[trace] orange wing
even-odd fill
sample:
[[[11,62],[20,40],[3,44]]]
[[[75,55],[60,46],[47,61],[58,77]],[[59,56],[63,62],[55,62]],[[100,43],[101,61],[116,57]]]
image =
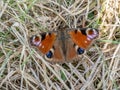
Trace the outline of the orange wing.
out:
[[[32,36],[30,39],[30,41],[31,45],[32,45],[38,48],[41,52],[41,53],[45,54],[52,48],[56,38],[56,35],[58,34],[54,33],[40,33],[40,34]]]
[[[79,30],[73,30],[69,31],[69,34],[74,43],[80,47],[84,49],[88,48],[88,47],[91,43],[93,39],[95,39],[98,35],[98,31],[95,29],[87,28],[89,29],[85,28],[83,28]]]
[[[41,34],[41,42],[39,46],[38,47],[39,50],[44,54],[46,54],[52,47],[55,41],[56,37],[56,33],[44,33],[46,34]]]

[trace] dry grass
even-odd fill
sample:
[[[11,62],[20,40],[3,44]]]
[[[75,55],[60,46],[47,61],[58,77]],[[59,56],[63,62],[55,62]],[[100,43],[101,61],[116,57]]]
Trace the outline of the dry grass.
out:
[[[94,1],[88,0],[0,0],[0,59],[0,89],[3,90],[20,90],[18,89],[25,90],[70,90],[68,89],[75,90],[120,90],[120,0],[92,0]],[[31,48],[28,42],[29,37],[33,34],[44,31],[48,31],[57,30],[61,27],[65,27],[66,26],[70,28],[83,27],[89,27],[98,28],[100,31],[100,35],[94,46],[91,47],[84,56],[84,57],[79,60],[72,63],[56,64],[51,64],[45,61],[35,50],[36,49]]]

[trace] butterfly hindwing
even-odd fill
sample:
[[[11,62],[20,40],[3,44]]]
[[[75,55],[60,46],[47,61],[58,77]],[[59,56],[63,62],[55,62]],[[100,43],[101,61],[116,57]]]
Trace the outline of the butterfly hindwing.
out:
[[[52,63],[57,62],[63,62],[64,60],[64,56],[63,52],[61,48],[61,43],[58,39],[58,35],[57,37],[53,45],[53,46],[48,53],[51,52],[51,54],[52,54],[50,58],[49,58],[47,54],[45,55],[45,59],[50,62],[54,62]]]

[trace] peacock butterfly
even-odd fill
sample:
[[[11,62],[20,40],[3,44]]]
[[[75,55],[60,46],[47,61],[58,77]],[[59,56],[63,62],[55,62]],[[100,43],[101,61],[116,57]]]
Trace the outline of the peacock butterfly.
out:
[[[33,35],[30,39],[30,41],[31,45],[35,46],[44,56],[44,57],[47,61],[54,62],[60,62],[71,61],[77,58],[85,52],[85,51],[90,45],[94,39],[98,37],[99,33],[100,32],[96,29],[90,28],[79,28],[77,29],[70,29],[57,31],[49,32],[40,33],[37,35]]]

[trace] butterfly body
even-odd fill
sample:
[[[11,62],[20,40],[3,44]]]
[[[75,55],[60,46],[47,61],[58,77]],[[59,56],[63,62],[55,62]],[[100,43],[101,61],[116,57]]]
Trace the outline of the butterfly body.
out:
[[[82,54],[83,54],[88,47],[89,47],[93,40],[97,37],[99,33],[98,34],[98,30],[90,28],[82,28],[78,29],[72,29],[62,30],[54,32],[45,33],[41,33],[37,35],[32,36],[30,39],[32,45],[38,48],[39,51],[43,54],[45,59],[51,62],[60,62],[71,61],[77,58]]]

